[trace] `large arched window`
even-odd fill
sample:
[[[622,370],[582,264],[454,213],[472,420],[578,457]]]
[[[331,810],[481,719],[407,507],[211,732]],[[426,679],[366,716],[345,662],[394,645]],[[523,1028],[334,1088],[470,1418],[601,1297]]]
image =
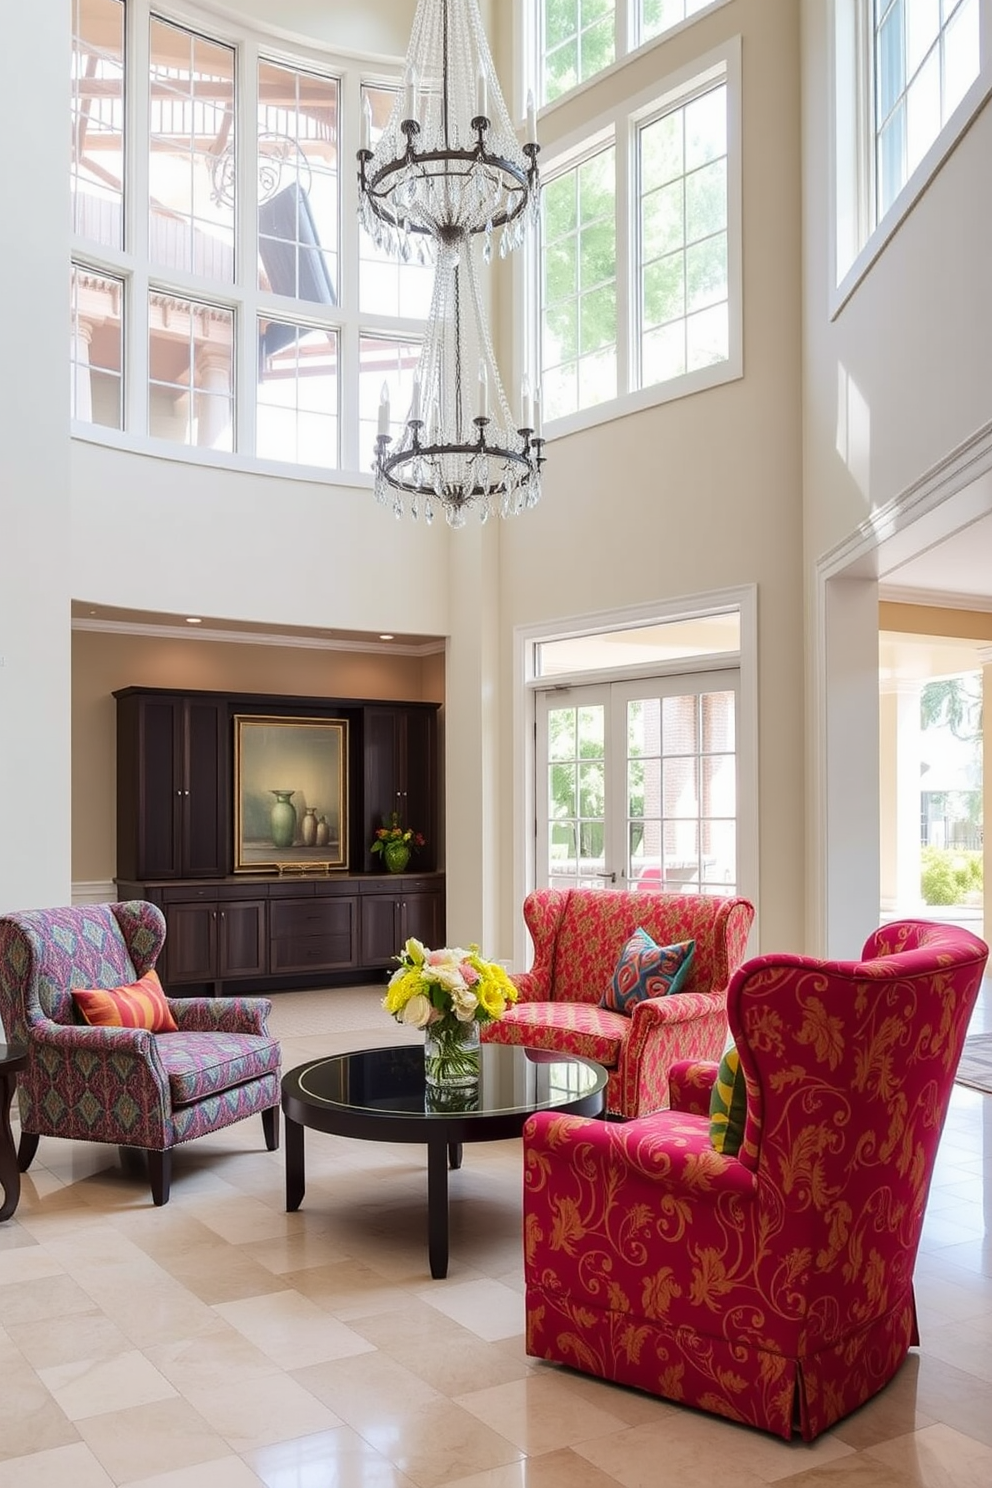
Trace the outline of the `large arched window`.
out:
[[[385,376],[399,394],[412,378],[430,294],[430,266],[388,262],[363,235],[357,221],[354,160],[367,98],[375,134],[389,116],[392,79],[350,59],[333,65],[324,53],[296,51],[206,13],[201,26],[142,0],[72,0],[72,415],[76,432],[102,438],[115,429],[136,446],[154,440],[310,470],[370,471],[380,389]]]

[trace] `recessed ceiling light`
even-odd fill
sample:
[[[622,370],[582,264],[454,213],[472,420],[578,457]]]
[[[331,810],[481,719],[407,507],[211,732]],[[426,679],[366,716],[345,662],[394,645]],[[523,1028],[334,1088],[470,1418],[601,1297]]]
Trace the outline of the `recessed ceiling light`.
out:
[[[186,617],[186,623],[192,625],[198,625],[202,623],[201,617]]]
[[[380,634],[379,639],[383,641],[390,641],[394,639],[394,635],[390,633],[383,633],[385,634]]]

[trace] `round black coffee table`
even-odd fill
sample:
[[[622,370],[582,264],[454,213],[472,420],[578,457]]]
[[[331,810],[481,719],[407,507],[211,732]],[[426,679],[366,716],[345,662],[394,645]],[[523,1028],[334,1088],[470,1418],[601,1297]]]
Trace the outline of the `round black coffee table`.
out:
[[[289,1071],[282,1080],[282,1108],[285,1118],[286,1208],[297,1211],[305,1193],[304,1128],[365,1140],[426,1144],[428,1156],[428,1231],[430,1270],[433,1278],[444,1278],[448,1263],[448,1166],[460,1167],[462,1143],[503,1139],[519,1135],[527,1117],[535,1111],[552,1109],[592,1117],[602,1113],[607,1070],[585,1059],[495,1044],[482,1044],[478,1087],[442,1093],[431,1091],[425,1084],[423,1042],[416,1045],[366,1049],[314,1060]]]

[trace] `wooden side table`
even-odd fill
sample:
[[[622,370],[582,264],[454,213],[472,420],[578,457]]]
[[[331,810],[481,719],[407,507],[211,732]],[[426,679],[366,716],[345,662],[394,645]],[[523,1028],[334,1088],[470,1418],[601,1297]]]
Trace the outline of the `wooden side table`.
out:
[[[0,1186],[3,1190],[4,1197],[0,1212],[0,1222],[9,1219],[15,1212],[20,1197],[20,1177],[10,1120],[10,1109],[16,1084],[16,1074],[27,1065],[27,1050],[21,1045],[0,1043]]]

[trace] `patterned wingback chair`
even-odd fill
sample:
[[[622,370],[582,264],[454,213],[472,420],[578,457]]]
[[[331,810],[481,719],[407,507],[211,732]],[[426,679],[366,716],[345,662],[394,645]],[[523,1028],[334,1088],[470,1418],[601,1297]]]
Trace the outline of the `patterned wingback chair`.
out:
[[[165,937],[165,919],[156,907],[142,900],[18,913],[0,917],[0,1017],[8,1039],[27,1046],[29,1063],[17,1081],[21,1129],[18,1162],[22,1172],[30,1165],[42,1135],[113,1143],[146,1150],[154,1203],[168,1202],[172,1148],[260,1111],[268,1150],[277,1148],[280,1092],[280,1045],[270,1037],[265,1023],[272,1004],[263,998],[169,999],[178,1033],[154,1033],[138,1028],[88,1026],[76,1012],[72,989],[111,989],[133,983],[153,967]]]
[[[523,913],[534,945],[533,966],[529,972],[511,975],[520,999],[500,1020],[483,1026],[485,1040],[576,1054],[590,1058],[608,1069],[607,1110],[610,1115],[629,1119],[667,1106],[670,1065],[681,1059],[719,1059],[727,1042],[726,991],[732,973],[743,959],[755,909],[746,899],[633,891],[541,889],[527,896]],[[635,1005],[630,1016],[598,1006],[625,943],[639,926],[660,946],[694,939],[696,949],[682,990],[670,996],[649,998]]]
[[[796,1427],[808,1441],[882,1389],[918,1338],[912,1278],[933,1165],[967,1026],[989,953],[986,945],[965,929],[903,920],[870,936],[860,962],[828,962],[784,954],[755,957],[734,974],[727,1009],[748,1088],[744,1144],[736,1158],[715,1151],[709,1139],[709,1096],[717,1067],[681,1064],[672,1072],[672,1108],[621,1126],[544,1113],[531,1118],[524,1129],[527,1352],[788,1437]]]

